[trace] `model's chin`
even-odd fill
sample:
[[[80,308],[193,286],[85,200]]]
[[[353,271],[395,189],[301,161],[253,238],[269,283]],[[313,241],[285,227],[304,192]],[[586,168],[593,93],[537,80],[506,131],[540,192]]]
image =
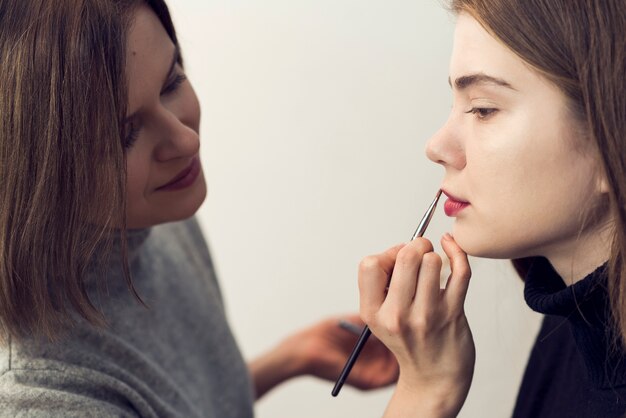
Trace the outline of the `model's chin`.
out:
[[[456,242],[462,250],[470,256],[481,258],[500,259],[508,259],[519,258],[519,251],[502,237],[484,230],[480,231],[473,230],[469,228],[463,228],[455,224],[453,231],[453,235]]]

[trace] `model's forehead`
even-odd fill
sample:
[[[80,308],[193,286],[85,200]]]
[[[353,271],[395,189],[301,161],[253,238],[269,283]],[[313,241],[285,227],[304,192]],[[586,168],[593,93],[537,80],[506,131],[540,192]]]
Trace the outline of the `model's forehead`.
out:
[[[521,85],[529,75],[530,68],[511,50],[485,30],[476,19],[466,13],[461,13],[458,17],[454,37],[454,45],[450,65],[450,78],[453,80],[460,77],[472,74],[485,74],[506,80],[513,85]]]

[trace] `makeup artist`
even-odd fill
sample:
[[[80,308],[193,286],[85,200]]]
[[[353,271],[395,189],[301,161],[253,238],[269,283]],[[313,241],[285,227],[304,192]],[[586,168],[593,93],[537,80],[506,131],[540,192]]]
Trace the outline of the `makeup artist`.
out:
[[[265,355],[246,365],[230,331],[208,249],[193,214],[205,199],[206,187],[199,155],[200,108],[191,83],[185,75],[181,52],[166,4],[161,0],[0,0],[0,313],[0,417],[195,417],[244,418],[253,416],[253,401],[280,383],[302,374],[335,380],[355,340],[354,334],[338,326],[339,318],[331,318],[287,338]],[[398,371],[396,359],[380,342],[371,343],[348,383],[366,390],[395,382]],[[357,315],[343,319],[357,323]]]
[[[371,329],[395,354],[400,364],[400,377],[386,415],[390,417],[455,417],[461,409],[472,381],[475,356],[473,340],[463,307],[471,272],[465,255],[510,260],[525,282],[524,297],[531,308],[546,315],[529,359],[512,416],[516,418],[568,417],[615,418],[626,415],[626,106],[626,2],[622,0],[453,0],[450,7],[458,17],[448,78],[453,94],[453,105],[448,120],[427,144],[427,156],[446,170],[442,183],[446,214],[455,218],[452,235],[443,236],[442,247],[451,261],[452,272],[445,290],[440,290],[438,279],[442,262],[429,241],[422,238],[363,260],[359,277],[362,316]],[[391,278],[388,295],[384,289]]]

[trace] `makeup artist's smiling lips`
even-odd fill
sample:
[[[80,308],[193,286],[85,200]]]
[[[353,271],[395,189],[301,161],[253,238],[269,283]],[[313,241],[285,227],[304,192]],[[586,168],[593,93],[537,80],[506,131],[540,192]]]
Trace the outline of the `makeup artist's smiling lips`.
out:
[[[444,204],[444,210],[447,216],[452,217],[456,215],[464,209],[470,205],[470,203],[454,196],[447,192],[447,191],[442,189],[442,191],[448,198]]]
[[[157,188],[156,190],[161,191],[173,191],[183,189],[190,186],[194,183],[201,171],[201,165],[198,156],[195,156],[191,161],[188,166],[184,169],[170,181],[164,185]]]

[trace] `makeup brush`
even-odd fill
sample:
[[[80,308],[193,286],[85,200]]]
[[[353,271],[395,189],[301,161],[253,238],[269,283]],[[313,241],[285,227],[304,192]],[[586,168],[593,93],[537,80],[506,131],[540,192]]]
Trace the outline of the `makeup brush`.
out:
[[[359,338],[332,390],[332,396],[336,397],[339,393],[357,359],[371,334],[370,328],[366,325],[361,333]],[[426,230],[434,213],[437,203],[443,191],[439,190],[420,222],[411,239],[411,241],[418,237],[422,237]]]

